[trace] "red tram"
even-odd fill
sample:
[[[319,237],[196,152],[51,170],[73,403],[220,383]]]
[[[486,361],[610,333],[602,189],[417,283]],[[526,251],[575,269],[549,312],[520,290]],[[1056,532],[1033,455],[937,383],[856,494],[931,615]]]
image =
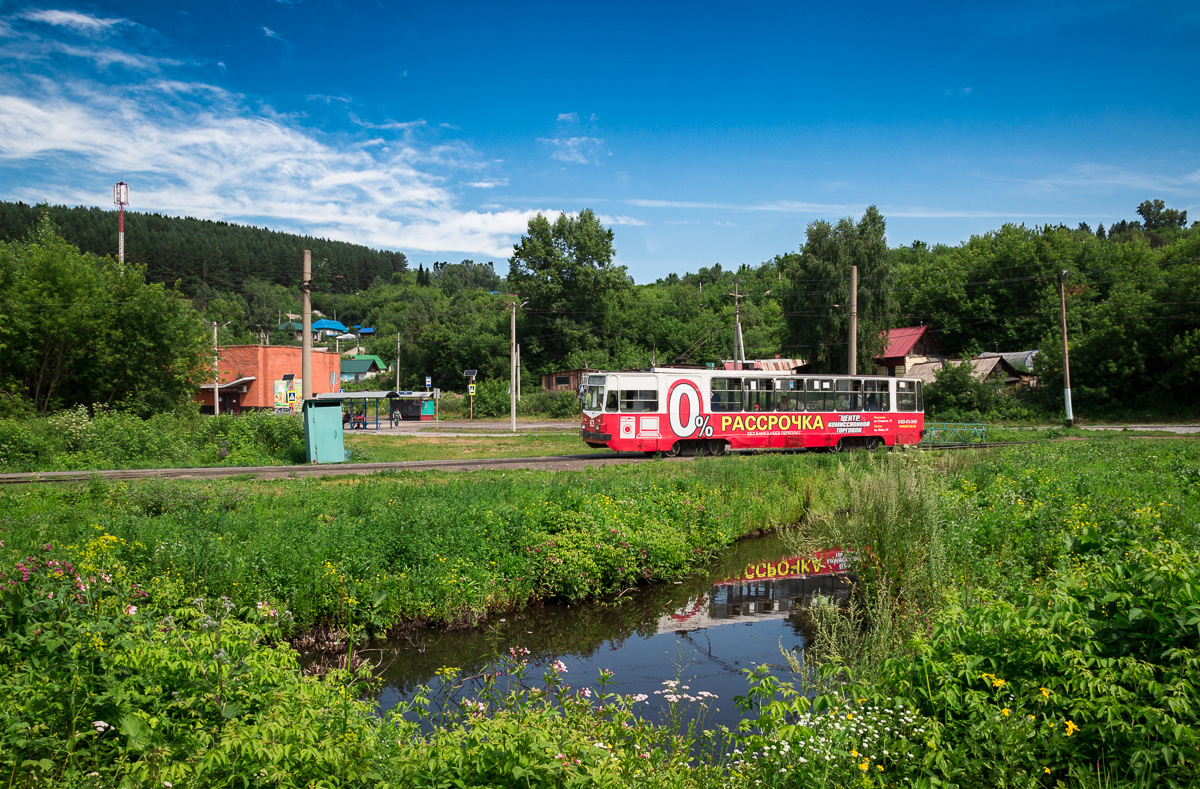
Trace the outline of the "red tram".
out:
[[[918,379],[875,376],[787,375],[772,371],[655,368],[649,371],[597,372],[587,376],[580,437],[591,447],[665,454],[723,454],[727,451],[824,449],[834,451],[918,444],[924,431],[922,382]]]

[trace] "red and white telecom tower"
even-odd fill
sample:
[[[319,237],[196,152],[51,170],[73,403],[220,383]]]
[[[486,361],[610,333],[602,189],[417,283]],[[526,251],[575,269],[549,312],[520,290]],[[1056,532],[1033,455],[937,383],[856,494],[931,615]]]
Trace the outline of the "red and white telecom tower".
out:
[[[118,182],[114,187],[114,202],[119,209],[119,238],[118,255],[120,263],[124,264],[124,212],[125,206],[129,204],[129,192],[128,185],[124,182]]]

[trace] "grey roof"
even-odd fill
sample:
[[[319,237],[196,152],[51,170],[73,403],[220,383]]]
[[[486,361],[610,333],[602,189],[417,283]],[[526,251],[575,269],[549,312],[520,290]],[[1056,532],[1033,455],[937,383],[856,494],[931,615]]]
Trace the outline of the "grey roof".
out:
[[[1000,357],[1015,369],[1026,372],[1032,372],[1032,364],[1033,358],[1040,352],[1036,350],[1012,352],[987,352],[979,354],[979,358]]]

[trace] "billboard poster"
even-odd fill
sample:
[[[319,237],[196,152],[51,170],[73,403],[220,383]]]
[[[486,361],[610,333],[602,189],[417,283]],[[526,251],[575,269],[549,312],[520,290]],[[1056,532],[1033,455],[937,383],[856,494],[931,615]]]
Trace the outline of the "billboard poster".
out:
[[[291,380],[274,380],[274,408],[278,410],[283,409],[295,410],[301,403],[302,395],[302,380],[298,378]]]

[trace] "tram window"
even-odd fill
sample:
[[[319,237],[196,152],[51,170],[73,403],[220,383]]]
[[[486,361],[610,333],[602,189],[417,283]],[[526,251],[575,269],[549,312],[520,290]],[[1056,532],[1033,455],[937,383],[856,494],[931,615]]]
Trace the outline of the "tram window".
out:
[[[614,413],[618,411],[618,393],[614,391],[610,391],[607,395],[605,410],[607,412]]]
[[[828,412],[834,410],[833,397],[833,383],[831,379],[806,379],[805,409],[810,412]]]
[[[914,384],[919,385],[920,382],[900,380],[896,382],[897,392],[897,410],[910,412],[918,410],[918,403],[917,388]]]
[[[743,410],[749,412],[761,412],[774,410],[774,379],[744,379],[743,400]]]
[[[620,390],[620,411],[628,413],[652,413],[657,411],[657,390]]]
[[[857,379],[838,379],[835,384],[836,396],[836,411],[862,411],[862,381]]]
[[[711,382],[711,394],[710,399],[712,412],[730,412],[742,410],[742,378],[718,378],[714,377]]]
[[[777,383],[778,391],[776,402],[776,410],[783,412],[799,412],[804,410],[804,379],[780,379]]]
[[[890,403],[889,380],[867,380],[863,382],[863,411],[891,411]]]
[[[585,395],[585,400],[583,409],[586,411],[601,411],[604,400],[604,391],[603,378],[600,378],[600,383],[589,383]]]
[[[923,412],[924,408],[923,403],[923,382],[919,380],[914,382],[916,387],[916,410]]]

